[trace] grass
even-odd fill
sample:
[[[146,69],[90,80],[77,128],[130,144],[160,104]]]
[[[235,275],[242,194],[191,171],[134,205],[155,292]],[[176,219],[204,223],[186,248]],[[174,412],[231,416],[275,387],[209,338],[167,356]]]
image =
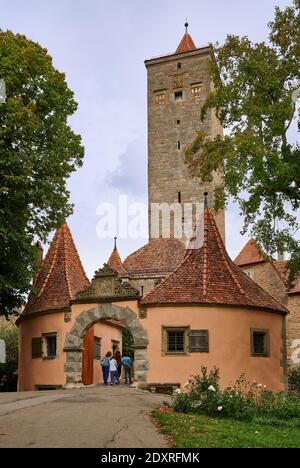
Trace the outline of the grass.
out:
[[[229,419],[213,418],[205,416],[189,415],[180,413],[160,411],[155,411],[151,414],[158,424],[162,433],[168,435],[172,439],[174,448],[300,448],[300,427],[276,427],[238,421]]]

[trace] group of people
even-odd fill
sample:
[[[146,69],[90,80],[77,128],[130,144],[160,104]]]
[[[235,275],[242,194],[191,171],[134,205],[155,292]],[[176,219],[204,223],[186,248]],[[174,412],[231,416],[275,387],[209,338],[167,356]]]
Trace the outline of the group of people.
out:
[[[120,351],[116,351],[115,353],[109,352],[101,359],[101,364],[103,376],[104,385],[108,385],[108,380],[110,375],[110,385],[120,384],[122,369],[123,367],[124,373],[124,378],[125,384],[132,384],[132,360],[127,354],[121,355]]]

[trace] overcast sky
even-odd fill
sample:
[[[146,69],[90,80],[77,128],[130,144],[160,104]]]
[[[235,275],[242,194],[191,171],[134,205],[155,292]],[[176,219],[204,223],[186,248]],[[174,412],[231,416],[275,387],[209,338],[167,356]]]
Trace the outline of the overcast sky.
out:
[[[23,34],[47,48],[57,69],[66,73],[67,81],[80,107],[71,121],[72,128],[82,136],[86,154],[83,168],[73,175],[69,183],[72,201],[75,205],[74,214],[68,221],[84,266],[89,277],[106,261],[113,247],[113,239],[98,239],[95,226],[99,220],[96,210],[100,202],[115,202],[120,194],[127,194],[132,201],[147,202],[147,140],[146,73],[143,60],[154,56],[175,51],[184,31],[184,23],[187,16],[190,24],[189,31],[198,47],[209,42],[224,41],[227,34],[247,35],[254,41],[266,40],[268,34],[267,23],[272,19],[275,5],[283,6],[291,4],[291,0],[209,0],[154,0],[150,1],[132,0],[115,0],[110,2],[101,0],[0,0],[0,28]],[[227,249],[234,258],[246,241],[239,233],[242,224],[237,210],[230,206],[227,215]],[[119,249],[123,259],[130,253],[145,243],[147,239],[129,240],[119,239]]]

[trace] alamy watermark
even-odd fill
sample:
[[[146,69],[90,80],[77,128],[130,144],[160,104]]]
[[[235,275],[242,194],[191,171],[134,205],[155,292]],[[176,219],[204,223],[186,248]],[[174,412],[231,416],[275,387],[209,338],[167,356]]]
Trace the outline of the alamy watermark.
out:
[[[1,339],[0,340],[0,364],[5,364],[6,362],[6,350],[5,341]]]
[[[291,357],[292,363],[296,365],[300,364],[300,339],[295,339],[297,340],[293,340],[291,347],[294,350]]]
[[[102,239],[117,237],[123,239],[143,239],[148,238],[148,231],[150,238],[172,238],[183,239],[190,243],[190,248],[200,248],[203,240],[203,203],[152,203],[149,208],[145,203],[129,203],[127,195],[120,195],[116,204],[110,203],[100,203],[97,208],[96,213],[100,218],[97,224],[96,230],[98,237]]]

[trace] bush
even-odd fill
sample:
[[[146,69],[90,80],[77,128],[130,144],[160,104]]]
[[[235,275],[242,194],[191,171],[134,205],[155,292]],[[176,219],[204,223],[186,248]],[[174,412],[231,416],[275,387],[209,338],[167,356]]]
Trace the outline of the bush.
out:
[[[189,381],[184,387],[184,392],[176,394],[173,404],[175,411],[186,413],[196,413],[211,416],[225,417],[249,421],[271,421],[275,425],[287,422],[292,425],[300,425],[300,400],[294,396],[283,393],[276,394],[269,390],[264,386],[254,381],[250,384],[242,374],[235,384],[221,391],[219,386],[220,374],[219,370],[215,368],[208,372],[207,368],[202,367],[200,375],[193,377]]]
[[[294,368],[289,369],[288,378],[289,391],[300,395],[300,366]]]

